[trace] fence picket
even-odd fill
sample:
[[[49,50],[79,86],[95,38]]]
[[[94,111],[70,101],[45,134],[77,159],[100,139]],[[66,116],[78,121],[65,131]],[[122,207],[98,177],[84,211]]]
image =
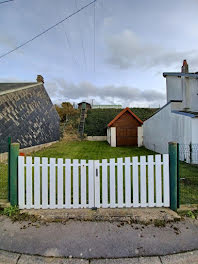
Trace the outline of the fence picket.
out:
[[[73,206],[74,208],[78,208],[79,206],[79,165],[78,160],[74,159],[73,162]]]
[[[168,154],[164,154],[163,157],[163,192],[164,200],[163,202],[165,207],[169,207],[170,205],[170,199],[169,182],[169,158]]]
[[[138,157],[134,157],[132,158],[133,168],[133,207],[138,207],[139,205],[139,183],[138,174],[139,176],[138,169]]]
[[[95,167],[94,171],[95,179],[95,207],[99,208],[100,206],[100,170],[99,161],[97,161],[99,160],[95,161]]]
[[[26,201],[27,209],[33,208],[32,207],[32,157],[27,157],[26,160]]]
[[[95,180],[94,176],[95,178],[94,169],[94,162],[93,160],[89,160],[88,163],[88,178],[89,182],[88,183],[89,187],[88,200],[89,208],[95,207],[94,206],[94,198],[95,194],[94,192]]]
[[[48,165],[47,167],[48,163],[48,158],[42,158],[42,207],[43,209],[47,209],[48,205]]]
[[[162,205],[162,187],[161,170],[161,155],[156,155],[155,158],[155,168],[156,184],[156,205],[157,207],[161,207]]]
[[[118,193],[118,206],[120,209],[123,205],[123,160],[122,158],[118,158],[117,161],[117,181],[118,185],[117,183],[118,187],[117,185]]]
[[[66,191],[65,196],[65,207],[67,208],[71,208],[71,161],[70,159],[66,159],[65,162],[66,166],[65,167],[65,193]]]
[[[145,156],[141,156],[140,159],[140,185],[141,201],[141,207],[146,207],[146,201],[147,193],[146,189],[147,191],[146,184],[146,158]]]
[[[32,164],[32,157],[19,157],[18,162],[18,188],[19,192],[18,196],[19,206],[20,209],[27,208],[44,209],[48,208],[52,209],[57,208],[82,208],[91,207],[115,208],[116,206],[120,208],[125,207],[143,207],[147,206],[152,207],[170,206],[169,173],[169,155],[164,153],[162,162],[161,155],[155,155],[155,162],[152,155],[149,155],[146,163],[146,156],[141,156],[139,162],[137,157],[133,157],[131,162],[131,158],[127,157],[123,163],[123,158],[118,158],[116,163],[114,159],[110,159],[109,163],[105,158],[102,162],[89,160],[88,163],[84,160],[79,161],[66,159],[64,164],[63,159],[59,159],[56,165],[56,159],[51,158],[48,165],[48,158],[42,158],[42,160],[38,157],[34,157],[34,164]],[[148,182],[147,179],[147,164],[148,166]],[[163,168],[163,181],[162,178],[162,166]],[[117,182],[116,179],[116,170],[117,172]],[[64,174],[65,176],[65,186],[64,183]],[[133,200],[131,202],[131,195]]]
[[[115,159],[110,159],[110,206],[111,208],[115,208],[116,197],[115,194],[116,190],[115,183]]]
[[[59,209],[63,208],[63,185],[64,187],[63,182],[63,159],[58,159],[58,186],[57,190],[58,194],[57,199],[58,197],[58,207]]]
[[[19,156],[18,159],[18,197],[19,205],[19,209],[24,209],[25,207],[25,189],[24,172],[24,158],[23,156]]]
[[[35,157],[34,160],[34,207],[35,209],[39,209],[41,207],[40,204],[41,204],[40,191],[41,187],[40,186],[40,159],[39,157]]]
[[[81,208],[86,208],[86,195],[87,191],[86,184],[86,160],[81,160]]]
[[[50,158],[50,208],[52,209],[56,208],[56,170],[55,165],[56,159],[54,158]]]
[[[131,207],[131,173],[130,158],[128,157],[126,158],[125,159],[125,201],[126,207]]]
[[[103,208],[107,208],[108,206],[108,181],[107,166],[107,161],[108,160],[104,159],[102,161],[102,204]]]
[[[154,207],[154,170],[153,155],[149,155],[148,158],[148,201],[149,207]]]

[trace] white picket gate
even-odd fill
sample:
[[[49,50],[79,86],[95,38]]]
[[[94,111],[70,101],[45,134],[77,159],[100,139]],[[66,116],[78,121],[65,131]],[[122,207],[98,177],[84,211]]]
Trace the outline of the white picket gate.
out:
[[[43,158],[35,157],[34,160],[30,157],[23,158],[21,155],[18,159],[18,200],[20,209],[33,209],[77,208],[90,208],[95,207],[99,208],[148,207],[170,207],[169,180],[169,154],[163,155],[147,156],[141,156],[139,161],[138,157],[127,158],[110,159],[108,162],[105,158],[100,162],[99,160],[93,161],[78,160],[74,159],[73,162],[69,159],[64,160],[52,158]]]

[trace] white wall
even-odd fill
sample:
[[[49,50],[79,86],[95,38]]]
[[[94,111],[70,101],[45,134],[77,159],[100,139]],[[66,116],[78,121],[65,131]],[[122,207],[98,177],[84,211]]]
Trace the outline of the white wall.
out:
[[[167,102],[168,102],[172,100],[182,100],[183,98],[181,86],[181,78],[180,78],[176,76],[166,76],[166,86]]]
[[[189,84],[191,88],[191,92],[190,103],[191,106],[190,110],[193,111],[198,111],[198,79],[189,79]]]
[[[111,147],[116,147],[116,127],[112,127],[110,128],[111,132]]]
[[[143,145],[143,127],[138,127],[138,147],[144,146]]]
[[[198,118],[192,118],[192,144],[198,144]]]
[[[182,108],[191,111],[198,111],[198,79],[193,78],[189,78],[182,76],[183,77],[173,76],[166,76],[166,82],[167,98],[167,102],[171,101],[172,100],[182,100]]]
[[[88,141],[106,141],[107,140],[107,136],[87,136],[86,139]]]
[[[107,141],[110,145],[111,143],[111,128],[109,126],[107,129]]]
[[[143,143],[146,148],[153,150],[160,153],[168,153],[168,142],[173,141],[177,142],[181,144],[189,144],[192,140],[192,118],[187,116],[174,113],[171,112],[173,106],[174,108],[174,103],[170,103],[149,119],[144,122],[143,127]]]

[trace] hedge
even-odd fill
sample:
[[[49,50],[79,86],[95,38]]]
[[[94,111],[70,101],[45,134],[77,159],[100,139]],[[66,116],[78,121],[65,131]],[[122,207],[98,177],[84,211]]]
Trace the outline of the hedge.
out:
[[[106,134],[106,129],[108,124],[116,115],[122,111],[122,109],[89,109],[87,113],[87,117],[85,123],[85,129],[84,133],[88,135],[89,136],[105,136]],[[131,108],[132,111],[143,121],[144,121],[151,117],[158,109],[159,108]]]

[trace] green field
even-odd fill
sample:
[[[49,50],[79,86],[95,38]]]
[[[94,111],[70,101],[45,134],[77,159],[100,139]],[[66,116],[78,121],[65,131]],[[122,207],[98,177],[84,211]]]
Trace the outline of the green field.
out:
[[[121,109],[92,109],[87,111],[87,117],[85,123],[85,129],[84,133],[88,135],[89,136],[105,136],[106,134],[106,128],[109,122],[118,114],[123,110]],[[132,111],[143,121],[144,121],[151,117],[158,109],[159,108],[131,108]]]
[[[73,141],[71,142],[60,142],[55,144],[50,147],[38,152],[32,154],[33,157],[46,157],[78,159],[92,160],[97,160],[113,158],[125,157],[140,156],[144,155],[155,154],[155,153],[144,148],[130,147],[120,147],[114,148],[110,147],[107,142],[100,142],[78,141]],[[182,204],[198,204],[198,165],[191,165],[181,162],[180,163],[180,176],[181,180],[180,189],[180,199]],[[7,191],[7,164],[0,164],[0,175],[1,179],[0,184],[0,199],[4,198],[2,190]]]

